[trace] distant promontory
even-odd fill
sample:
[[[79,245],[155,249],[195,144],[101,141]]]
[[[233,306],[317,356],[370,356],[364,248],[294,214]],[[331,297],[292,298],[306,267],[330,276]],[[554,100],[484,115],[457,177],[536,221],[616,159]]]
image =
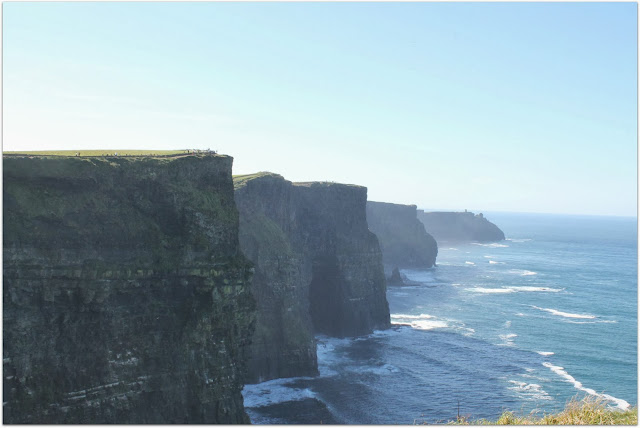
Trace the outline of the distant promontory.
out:
[[[485,218],[482,213],[476,214],[467,211],[461,212],[426,212],[422,210],[417,210],[417,217],[424,225],[425,230],[435,238],[439,242],[445,241],[452,242],[464,242],[469,241],[488,242],[504,240],[505,236],[502,230],[497,226]]]

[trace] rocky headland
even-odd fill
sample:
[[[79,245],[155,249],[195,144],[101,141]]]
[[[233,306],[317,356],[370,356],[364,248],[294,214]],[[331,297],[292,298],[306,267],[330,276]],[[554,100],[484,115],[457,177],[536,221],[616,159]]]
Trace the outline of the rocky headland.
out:
[[[163,158],[4,157],[3,292],[3,423],[90,424],[123,423],[249,423],[242,400],[245,353],[255,322],[255,303],[250,291],[251,265],[239,250],[238,219],[231,176],[232,158],[225,156],[206,155]]]
[[[234,177],[236,202],[240,213],[240,243],[242,251],[256,265],[252,291],[258,304],[257,322],[249,354],[249,381],[258,382],[273,378],[317,374],[315,332],[337,337],[364,335],[390,326],[389,311],[385,293],[386,289],[381,253],[377,237],[368,230],[366,212],[366,187],[332,183],[293,183],[276,174],[260,173]]]
[[[467,242],[471,241],[484,242],[490,242],[504,240],[505,236],[502,230],[485,218],[482,213],[476,215],[472,212],[426,212],[418,210],[418,219],[423,223],[426,230],[439,242]]]
[[[370,230],[375,233],[379,240],[386,272],[390,272],[394,267],[405,268],[430,268],[435,265],[438,249],[436,241],[425,229],[423,225],[417,218],[417,205],[406,205],[367,201],[367,220]]]

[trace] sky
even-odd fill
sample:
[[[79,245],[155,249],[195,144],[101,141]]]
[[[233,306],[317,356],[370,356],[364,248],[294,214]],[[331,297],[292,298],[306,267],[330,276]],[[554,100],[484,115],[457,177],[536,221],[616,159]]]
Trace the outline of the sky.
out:
[[[270,170],[292,181],[332,181],[367,186],[369,200],[408,204],[428,209],[637,216],[637,3],[323,3],[6,2],[2,3],[3,35],[3,150],[86,149],[211,149],[234,157],[234,175]]]

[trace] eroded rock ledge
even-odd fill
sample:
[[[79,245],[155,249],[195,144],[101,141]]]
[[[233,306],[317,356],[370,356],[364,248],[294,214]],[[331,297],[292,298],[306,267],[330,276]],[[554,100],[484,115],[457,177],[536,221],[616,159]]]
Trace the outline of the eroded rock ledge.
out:
[[[255,303],[249,289],[251,265],[238,250],[238,217],[234,202],[230,156],[191,156],[165,159],[91,158],[4,158],[3,331],[4,423],[103,423],[249,423],[241,398],[244,354],[253,328]]]
[[[250,354],[249,370],[251,381],[256,382],[274,378],[317,374],[315,332],[337,337],[354,336],[371,333],[375,329],[388,328],[390,324],[382,257],[377,237],[368,230],[366,218],[366,187],[331,183],[293,183],[276,174],[259,173],[252,175],[234,177],[236,202],[240,215],[240,240],[242,251],[255,265],[253,288],[258,307],[256,327]]]

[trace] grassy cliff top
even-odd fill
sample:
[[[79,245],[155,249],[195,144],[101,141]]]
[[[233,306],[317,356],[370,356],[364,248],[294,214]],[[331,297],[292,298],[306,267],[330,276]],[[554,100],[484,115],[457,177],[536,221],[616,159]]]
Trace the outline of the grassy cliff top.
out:
[[[273,173],[266,171],[260,171],[262,172],[252,173],[254,174],[234,175],[232,176],[235,190],[244,187],[249,181],[260,178],[265,177],[271,177],[283,180],[285,179],[281,175]]]
[[[102,149],[96,150],[62,150],[40,151],[4,151],[2,155],[19,156],[51,156],[74,157],[80,156],[81,157],[91,157],[114,156],[116,152],[120,156],[132,156],[155,157],[186,155],[194,152],[190,149],[174,150],[124,150]],[[207,151],[202,150],[198,153],[206,154]]]
[[[611,408],[600,398],[585,397],[581,400],[574,398],[567,403],[565,409],[555,414],[546,414],[539,416],[534,412],[528,415],[519,416],[512,412],[506,411],[496,420],[472,420],[467,417],[460,417],[456,420],[449,423],[456,425],[626,425],[637,426],[638,407],[635,406],[623,411],[615,408]]]

